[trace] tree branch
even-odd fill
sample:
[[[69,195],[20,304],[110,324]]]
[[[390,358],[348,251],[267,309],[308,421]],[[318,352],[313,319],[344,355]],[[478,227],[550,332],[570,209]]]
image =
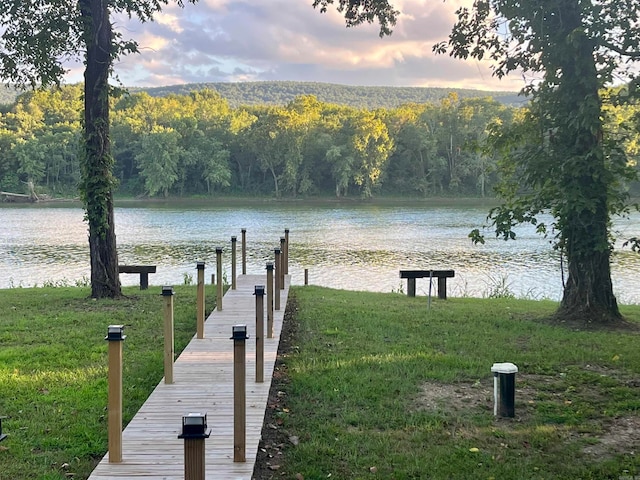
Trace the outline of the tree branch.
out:
[[[635,59],[640,58],[640,51],[627,51],[609,42],[603,40],[599,43],[605,47],[623,56]]]

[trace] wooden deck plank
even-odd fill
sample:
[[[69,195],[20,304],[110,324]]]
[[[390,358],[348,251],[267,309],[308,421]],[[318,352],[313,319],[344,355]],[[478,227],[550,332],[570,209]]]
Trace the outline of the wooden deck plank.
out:
[[[214,310],[205,322],[204,339],[193,338],[174,364],[174,384],[165,385],[163,378],[123,432],[122,463],[109,463],[107,453],[88,479],[93,480],[121,480],[125,478],[168,480],[184,480],[184,442],[177,437],[181,430],[182,416],[191,412],[206,413],[211,436],[205,441],[206,479],[251,480],[274,368],[289,287],[290,277],[286,278],[285,289],[281,291],[281,309],[274,311],[274,338],[266,338],[266,294],[264,301],[265,330],[264,335],[264,383],[255,383],[255,352],[256,342],[254,285],[266,285],[266,275],[239,275],[237,279],[237,290],[228,290],[223,299],[221,311]],[[246,324],[249,336],[246,345],[246,463],[233,463],[233,341],[229,338],[234,324]]]

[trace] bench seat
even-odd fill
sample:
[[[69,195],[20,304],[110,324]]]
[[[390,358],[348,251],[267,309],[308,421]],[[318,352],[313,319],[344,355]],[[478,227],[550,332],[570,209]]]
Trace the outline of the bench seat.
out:
[[[156,273],[156,265],[118,265],[118,269],[119,273],[136,273],[140,275],[140,290],[144,290],[148,289],[148,273]]]
[[[446,286],[446,279],[451,278],[455,276],[455,270],[400,270],[400,279],[408,279],[408,284],[407,295],[411,297],[415,297],[416,291],[416,278],[438,278],[438,283],[437,292],[440,299],[447,299]]]

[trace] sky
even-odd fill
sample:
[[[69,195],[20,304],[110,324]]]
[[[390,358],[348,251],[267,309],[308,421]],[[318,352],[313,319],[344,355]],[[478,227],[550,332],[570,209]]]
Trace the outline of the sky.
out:
[[[447,38],[455,19],[454,11],[462,4],[470,4],[471,0],[391,0],[401,14],[391,37],[379,38],[377,25],[365,25],[346,29],[343,17],[331,7],[324,15],[312,8],[312,0],[201,0],[180,9],[173,1],[150,23],[142,24],[124,17],[114,17],[114,27],[126,38],[133,38],[139,43],[140,53],[121,58],[115,65],[115,72],[124,86],[160,86],[189,83],[261,81],[305,81],[365,86],[412,86],[519,91],[524,85],[524,80],[516,75],[500,80],[492,76],[489,63],[472,60],[466,61],[432,53],[432,45]],[[67,79],[69,83],[82,81],[82,65],[71,65]]]

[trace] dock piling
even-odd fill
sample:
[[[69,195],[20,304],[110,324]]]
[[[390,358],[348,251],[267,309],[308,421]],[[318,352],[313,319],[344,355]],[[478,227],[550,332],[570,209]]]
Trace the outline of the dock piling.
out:
[[[108,350],[108,441],[109,463],[122,463],[122,390],[123,342],[126,337],[123,333],[124,325],[109,325],[106,339],[109,345]]]
[[[255,380],[258,383],[264,383],[264,299],[265,287],[262,285],[256,285],[254,289],[256,300],[256,354]]]
[[[246,348],[245,343],[248,338],[246,325],[234,325],[232,328],[232,339],[234,343],[234,462],[246,462],[246,360],[245,356]]]
[[[162,295],[164,299],[164,380],[165,384],[173,384],[174,348],[174,310],[173,299],[174,291],[172,286],[162,286]]]
[[[216,250],[217,282],[216,308],[217,311],[221,311],[223,307],[222,306],[223,293],[222,272],[222,255],[223,251],[222,247],[217,247]]]
[[[196,324],[197,338],[202,340],[204,337],[205,306],[204,272],[205,268],[205,262],[199,261],[196,266],[197,270],[197,320]]]

